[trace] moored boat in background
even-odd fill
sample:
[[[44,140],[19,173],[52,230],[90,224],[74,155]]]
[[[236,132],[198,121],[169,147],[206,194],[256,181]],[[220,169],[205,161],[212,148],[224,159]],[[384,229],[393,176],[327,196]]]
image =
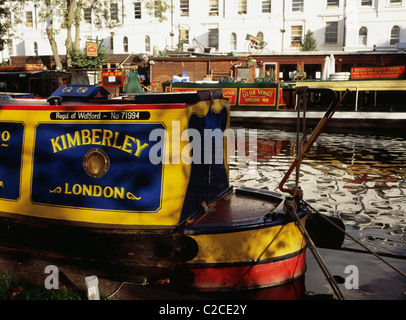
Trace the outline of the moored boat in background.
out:
[[[49,97],[58,87],[70,83],[71,74],[65,71],[49,70],[42,64],[23,64],[19,65],[4,65],[0,66],[0,95],[6,95],[14,97],[19,94],[17,97],[24,98],[28,97],[45,98]],[[24,97],[20,94],[24,92]]]
[[[404,77],[396,79],[366,79],[332,80],[325,81],[315,80],[296,81],[283,83],[275,83],[266,78],[258,79],[254,82],[237,82],[232,78],[227,78],[214,82],[173,82],[164,84],[164,89],[168,92],[193,91],[211,88],[222,88],[226,98],[230,99],[232,125],[238,125],[296,130],[297,106],[297,95],[295,91],[295,87],[307,87],[307,104],[305,116],[310,126],[316,125],[330,105],[332,100],[337,101],[347,89],[352,90],[348,98],[336,113],[326,130],[333,132],[348,130],[354,131],[371,130],[378,132],[383,131],[387,132],[389,127],[395,133],[402,133],[406,122],[406,107],[404,103],[406,96],[406,81]]]

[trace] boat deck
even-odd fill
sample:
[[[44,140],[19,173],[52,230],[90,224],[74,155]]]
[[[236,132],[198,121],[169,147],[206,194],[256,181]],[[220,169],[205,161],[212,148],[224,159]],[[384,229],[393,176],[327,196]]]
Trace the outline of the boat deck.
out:
[[[212,203],[209,207],[193,220],[191,224],[186,227],[185,234],[205,233],[224,232],[228,232],[260,228],[265,225],[270,226],[285,223],[290,219],[283,211],[283,207],[284,195],[265,190],[242,187],[235,190],[234,194],[229,194]]]

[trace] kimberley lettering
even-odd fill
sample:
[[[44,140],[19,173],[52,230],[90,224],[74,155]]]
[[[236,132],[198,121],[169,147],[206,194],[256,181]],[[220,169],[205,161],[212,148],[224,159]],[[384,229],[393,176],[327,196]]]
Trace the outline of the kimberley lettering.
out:
[[[114,132],[110,130],[102,129],[85,129],[71,133],[67,133],[50,139],[53,151],[55,153],[76,147],[87,145],[100,145],[115,148],[136,156],[139,157],[141,153],[148,145],[147,143],[141,144],[140,140],[128,135],[123,135],[118,132]]]

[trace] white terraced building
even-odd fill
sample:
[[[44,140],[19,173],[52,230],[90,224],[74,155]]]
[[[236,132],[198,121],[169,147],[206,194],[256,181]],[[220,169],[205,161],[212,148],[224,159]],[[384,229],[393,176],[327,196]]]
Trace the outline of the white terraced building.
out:
[[[246,36],[249,34],[267,43],[262,53],[294,53],[300,51],[300,46],[307,31],[312,31],[319,51],[343,51],[356,52],[361,51],[404,50],[406,42],[406,0],[166,0],[173,9],[164,13],[165,20],[160,19],[158,14],[150,14],[147,9],[146,1],[118,0],[110,5],[110,17],[119,22],[119,26],[113,29],[97,29],[94,25],[93,15],[84,2],[84,17],[81,26],[81,42],[83,46],[88,39],[102,39],[109,52],[114,54],[137,53],[153,54],[166,49],[175,49],[180,39],[186,48],[194,49],[198,52],[217,52],[224,53],[248,51]],[[27,4],[21,11],[19,21],[14,13],[9,17],[12,27],[6,48],[0,54],[0,60],[6,60],[13,56],[34,56],[52,55],[51,48],[45,34],[45,26],[40,22],[38,8],[33,4]],[[59,54],[65,54],[66,29],[60,28],[57,38]]]

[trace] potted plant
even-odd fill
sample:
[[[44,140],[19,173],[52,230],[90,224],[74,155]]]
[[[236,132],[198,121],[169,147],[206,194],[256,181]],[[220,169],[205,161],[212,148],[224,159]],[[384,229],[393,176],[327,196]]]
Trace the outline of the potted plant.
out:
[[[306,72],[303,71],[299,69],[294,71],[294,80],[303,80],[305,79],[307,75]]]

